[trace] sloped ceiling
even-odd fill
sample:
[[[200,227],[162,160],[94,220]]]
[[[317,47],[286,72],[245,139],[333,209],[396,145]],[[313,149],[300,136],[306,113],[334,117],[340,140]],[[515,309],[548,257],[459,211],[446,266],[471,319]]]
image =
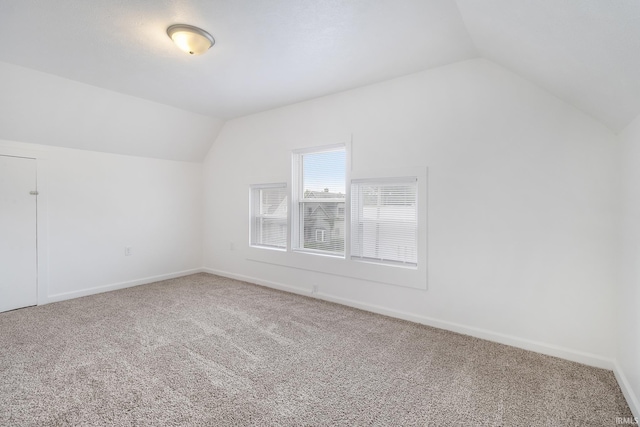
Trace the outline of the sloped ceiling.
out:
[[[0,61],[6,62],[216,118],[232,118],[316,97],[459,61],[483,56],[516,72],[619,131],[640,112],[640,0],[322,0],[0,0]],[[167,26],[177,23],[187,23],[207,29],[216,39],[216,44],[206,55],[191,57],[178,50],[166,35]]]
[[[478,56],[454,3],[448,0],[334,0],[330,1],[306,0],[1,0],[0,5],[0,60],[90,84],[219,118],[232,118]],[[177,49],[166,34],[166,28],[176,22],[198,26],[210,32],[216,40],[215,46],[204,55],[192,57]]]
[[[603,122],[613,130],[619,131],[640,114],[640,0],[456,0],[462,17],[475,45],[481,55],[523,76]]]

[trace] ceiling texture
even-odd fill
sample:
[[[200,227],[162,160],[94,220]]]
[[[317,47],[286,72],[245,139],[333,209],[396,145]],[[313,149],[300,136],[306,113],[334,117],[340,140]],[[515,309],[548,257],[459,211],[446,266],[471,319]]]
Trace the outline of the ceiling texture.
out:
[[[515,72],[618,131],[640,114],[640,0],[208,0],[0,0],[0,61],[2,61],[217,118],[229,119],[468,59],[484,57]],[[204,56],[187,56],[174,45],[165,33],[168,26],[178,23],[196,25],[210,32],[217,42]]]

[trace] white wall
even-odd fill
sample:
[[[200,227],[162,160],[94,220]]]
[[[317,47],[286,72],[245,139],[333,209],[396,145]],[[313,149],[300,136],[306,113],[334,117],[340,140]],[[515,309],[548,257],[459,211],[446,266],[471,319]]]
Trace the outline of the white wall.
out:
[[[205,268],[262,283],[307,292],[316,284],[321,297],[609,368],[615,351],[614,322],[614,195],[611,189],[615,182],[616,136],[600,123],[499,66],[485,60],[472,60],[226,122],[205,161]],[[291,149],[344,141],[352,136],[352,170],[364,170],[427,166],[429,170],[429,287],[427,291],[405,288],[247,260],[248,246],[248,189],[245,185],[249,176],[286,178],[290,172]]]
[[[223,124],[220,120],[10,64],[0,63],[0,153],[38,157],[39,205],[39,302],[42,303],[135,284],[196,269],[202,267],[202,160]],[[124,257],[124,246],[132,246],[133,256]]]
[[[620,134],[621,156],[622,209],[620,233],[621,241],[619,290],[616,310],[618,331],[618,348],[617,361],[627,389],[627,399],[635,414],[640,417],[640,343],[640,184],[640,115]]]
[[[37,158],[38,186],[39,304],[142,283],[169,277],[200,268],[202,263],[202,164],[154,159],[52,147],[0,140],[0,154],[24,156]],[[124,246],[132,246],[132,256],[124,256]]]
[[[0,138],[30,143],[173,160],[194,161],[200,162],[210,147],[222,125],[222,120],[209,117],[40,72],[6,63],[0,62]]]

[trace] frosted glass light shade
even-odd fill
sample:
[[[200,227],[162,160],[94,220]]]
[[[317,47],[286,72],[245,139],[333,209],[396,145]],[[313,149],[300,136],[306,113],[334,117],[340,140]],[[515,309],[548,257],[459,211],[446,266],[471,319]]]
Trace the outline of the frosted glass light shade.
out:
[[[167,34],[180,49],[187,53],[194,55],[199,55],[205,53],[215,42],[214,38],[207,32],[199,28],[193,26],[180,24],[170,26],[167,30]]]

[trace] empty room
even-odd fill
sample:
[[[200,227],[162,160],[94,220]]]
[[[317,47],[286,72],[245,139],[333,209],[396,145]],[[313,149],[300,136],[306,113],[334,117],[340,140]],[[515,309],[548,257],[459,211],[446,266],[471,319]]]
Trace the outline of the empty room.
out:
[[[640,0],[165,0],[0,0],[0,426],[197,426],[599,426],[638,425],[640,411]]]

